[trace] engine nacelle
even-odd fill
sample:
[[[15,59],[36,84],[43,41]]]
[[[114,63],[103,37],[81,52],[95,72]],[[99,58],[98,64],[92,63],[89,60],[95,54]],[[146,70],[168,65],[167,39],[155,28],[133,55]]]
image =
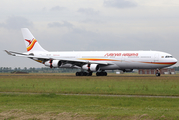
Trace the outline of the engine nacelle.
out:
[[[132,69],[124,69],[123,72],[132,72],[134,70]]]
[[[50,60],[44,63],[45,66],[49,66],[51,68],[57,68],[61,66],[62,64],[63,63],[59,60]]]
[[[99,70],[99,65],[97,64],[85,64],[87,65],[83,65],[82,68],[82,69],[90,71],[93,71],[94,72]]]

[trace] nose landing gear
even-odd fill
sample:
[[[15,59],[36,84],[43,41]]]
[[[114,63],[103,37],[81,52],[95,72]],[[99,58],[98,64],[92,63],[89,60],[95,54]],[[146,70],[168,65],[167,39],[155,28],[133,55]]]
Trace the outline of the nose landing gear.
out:
[[[160,75],[160,70],[158,69],[156,69],[156,73],[155,71],[157,77],[161,76]]]

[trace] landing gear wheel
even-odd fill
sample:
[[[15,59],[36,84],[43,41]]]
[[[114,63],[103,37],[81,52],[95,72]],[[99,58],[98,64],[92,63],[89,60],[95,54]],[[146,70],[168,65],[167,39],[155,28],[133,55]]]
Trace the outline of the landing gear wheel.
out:
[[[76,76],[82,76],[83,75],[82,72],[76,72]]]
[[[92,76],[92,72],[88,72],[90,73],[87,73],[87,76]]]
[[[157,78],[159,75],[160,77],[160,73],[156,73]]]
[[[83,76],[87,76],[87,73],[85,72],[83,72]]]
[[[104,72],[104,76],[107,76],[107,72]]]
[[[76,76],[79,76],[79,72],[76,72]]]
[[[99,72],[96,72],[96,76],[99,76]]]
[[[76,76],[92,76],[92,72],[87,73],[89,72],[76,72]]]
[[[96,76],[107,76],[107,72],[98,72],[97,71]]]
[[[160,75],[160,69],[156,69],[156,76],[159,77]]]

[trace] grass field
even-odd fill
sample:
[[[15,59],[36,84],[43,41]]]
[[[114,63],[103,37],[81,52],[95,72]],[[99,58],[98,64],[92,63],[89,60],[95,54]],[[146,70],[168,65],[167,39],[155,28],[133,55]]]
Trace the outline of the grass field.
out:
[[[116,94],[145,95],[164,95],[179,96],[179,75],[167,75],[159,77],[155,77],[154,75],[120,75],[110,75],[107,77],[98,77],[94,76],[90,77],[77,77],[72,74],[63,75],[57,74],[50,75],[42,74],[31,74],[33,75],[19,76],[1,76],[0,79],[0,92],[24,92],[45,93],[65,93],[86,94],[84,93],[93,94]]]
[[[148,75],[128,74],[120,75],[110,74],[106,77],[98,77],[94,76],[90,77],[77,77],[72,74],[32,74],[22,75],[0,74],[0,91],[5,93],[0,93],[0,119],[52,119],[56,120],[61,119],[179,119],[179,98],[150,98],[128,97],[121,97],[99,96],[86,96],[60,95],[56,95],[56,93],[85,94],[104,94],[133,95],[142,95],[179,96],[179,75],[163,75],[160,77],[156,77],[153,75]],[[17,94],[17,92],[29,93],[42,93],[40,94]],[[16,92],[9,94],[5,92]],[[44,94],[49,93],[51,94]]]

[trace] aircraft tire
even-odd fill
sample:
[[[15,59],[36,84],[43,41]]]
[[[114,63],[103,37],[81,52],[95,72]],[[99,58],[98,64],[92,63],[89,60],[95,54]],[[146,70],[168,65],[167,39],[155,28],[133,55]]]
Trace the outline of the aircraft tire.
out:
[[[87,76],[92,76],[92,72],[88,72],[90,73],[87,73]]]
[[[76,76],[79,76],[79,72],[76,72]]]
[[[82,72],[83,74],[83,76],[87,76],[87,73],[86,72]]]
[[[84,73],[82,72],[80,72],[80,76],[84,76]]]
[[[158,76],[160,76],[160,73],[158,73]]]
[[[107,72],[104,72],[104,76],[107,76]]]
[[[96,76],[99,76],[99,72],[96,72]]]
[[[98,72],[97,71],[96,76],[107,76],[107,72]]]
[[[160,75],[160,73],[156,73],[156,76],[159,77]]]
[[[86,73],[88,72],[76,72],[76,76],[92,76],[92,72]]]

